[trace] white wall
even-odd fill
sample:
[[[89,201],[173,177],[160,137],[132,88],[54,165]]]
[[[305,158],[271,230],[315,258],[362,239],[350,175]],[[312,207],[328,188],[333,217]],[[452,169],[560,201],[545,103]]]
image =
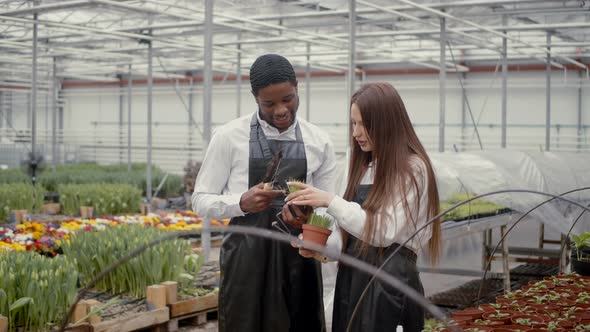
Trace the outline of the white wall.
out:
[[[66,106],[64,110],[65,143],[84,145],[80,152],[83,159],[106,163],[126,161],[127,127],[125,122],[120,137],[118,122],[119,116],[119,90],[123,93],[124,121],[127,122],[127,88],[84,88],[65,88]],[[155,85],[153,97],[153,162],[179,174],[190,153],[191,159],[199,159],[202,153],[199,129],[189,128],[187,111],[172,85]],[[510,72],[508,82],[508,147],[515,149],[539,149],[545,145],[545,72]],[[366,81],[388,81],[398,89],[417,131],[425,145],[432,150],[438,149],[439,91],[438,75],[396,75],[392,76],[367,76]],[[467,73],[464,83],[473,115],[476,120],[484,148],[500,148],[501,100],[501,73]],[[347,141],[348,102],[346,96],[345,78],[341,77],[315,78],[311,81],[311,105],[310,120],[330,133],[339,152],[343,152]],[[552,111],[552,125],[560,125],[559,136],[555,126],[551,130],[553,150],[577,149],[578,73],[554,71],[552,75],[551,101]],[[467,128],[461,129],[462,106],[460,85],[456,74],[448,73],[446,85],[446,150],[479,149],[469,114],[465,115]],[[147,135],[145,127],[147,119],[146,86],[138,85],[133,88],[132,105],[132,154],[134,161],[145,161]],[[215,127],[236,117],[236,85],[232,80],[221,83],[216,81],[213,90],[213,105],[212,120]],[[249,114],[256,109],[247,80],[242,83],[241,115]],[[193,98],[194,117],[200,127],[202,120],[202,85],[196,84]],[[590,118],[590,81],[583,76],[583,121],[588,122]],[[26,101],[22,97],[20,103],[15,102],[14,117],[16,127],[26,127]],[[305,100],[307,94],[305,81],[302,77],[299,85],[300,101],[299,116],[306,117]],[[45,108],[41,107],[38,114],[38,129],[43,130]],[[186,104],[188,104],[188,84],[178,86]],[[590,149],[587,142],[582,148]]]

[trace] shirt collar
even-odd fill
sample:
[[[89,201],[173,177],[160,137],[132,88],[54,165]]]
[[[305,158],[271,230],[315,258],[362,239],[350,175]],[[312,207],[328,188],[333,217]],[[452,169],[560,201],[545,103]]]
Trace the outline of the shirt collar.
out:
[[[286,135],[294,131],[295,128],[298,123],[298,119],[296,115],[295,114],[295,119],[292,125],[283,132],[281,134],[278,129],[274,127],[260,117],[260,111],[256,111],[256,115],[259,122],[265,132],[275,134],[273,135],[279,136]]]

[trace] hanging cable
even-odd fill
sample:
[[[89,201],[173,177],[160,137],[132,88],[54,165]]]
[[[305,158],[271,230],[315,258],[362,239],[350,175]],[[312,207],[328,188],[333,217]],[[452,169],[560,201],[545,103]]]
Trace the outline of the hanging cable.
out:
[[[189,108],[182,96],[178,90],[175,85],[175,92],[183,105],[185,110],[189,115],[190,120],[201,136],[202,137],[203,136],[203,132],[199,126],[199,124],[195,121],[193,116],[190,113],[188,108]],[[167,70],[161,61],[159,56],[156,56],[156,60],[157,59],[160,66],[163,70],[165,75],[167,76],[167,78],[171,79],[171,78],[166,71],[168,71]]]
[[[467,98],[466,92],[461,75],[457,75],[462,91],[463,91],[463,95],[465,95],[465,99],[464,101],[466,102],[471,121],[472,121],[474,127],[474,131],[477,136],[478,142],[481,150],[483,150],[483,147],[480,135],[479,134],[478,128],[479,118],[477,124],[474,119],[474,118],[469,101],[468,96]],[[448,40],[447,43],[455,69],[458,74],[458,68],[455,59],[451,44]],[[498,67],[497,65],[496,69],[496,71]]]

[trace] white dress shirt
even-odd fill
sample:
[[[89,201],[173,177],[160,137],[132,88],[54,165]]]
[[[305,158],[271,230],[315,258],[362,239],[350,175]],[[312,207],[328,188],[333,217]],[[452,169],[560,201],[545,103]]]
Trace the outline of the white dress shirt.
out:
[[[388,218],[384,224],[384,229],[376,229],[377,236],[368,244],[377,247],[387,247],[394,243],[402,244],[418,229],[422,227],[428,220],[427,213],[428,193],[428,181],[426,181],[426,166],[422,160],[418,158],[412,158],[411,162],[420,190],[420,197],[417,197],[416,189],[411,186],[406,197],[409,208],[416,207],[416,201],[419,200],[419,207],[415,227],[412,221],[407,220],[401,200],[397,199],[394,204],[387,206],[385,216]],[[335,196],[327,209],[327,213],[334,217],[339,226],[355,237],[361,240],[366,221],[366,213],[358,203],[346,201],[341,196]],[[426,247],[431,235],[431,228],[429,225],[405,245],[415,252]],[[373,184],[374,178],[374,167],[370,166],[361,181],[361,184]],[[377,220],[381,218],[379,212],[375,217]]]
[[[193,209],[197,215],[208,218],[217,219],[224,219],[245,215],[239,205],[242,194],[248,190],[249,172],[249,153],[250,123],[254,112],[246,116],[234,120],[216,129],[209,145],[197,177],[192,198]],[[295,125],[299,124],[304,143],[307,161],[307,174],[306,183],[330,192],[334,192],[336,173],[336,160],[333,143],[327,134],[318,127],[296,117],[294,124],[281,133],[258,116],[259,123],[268,140],[296,140]]]

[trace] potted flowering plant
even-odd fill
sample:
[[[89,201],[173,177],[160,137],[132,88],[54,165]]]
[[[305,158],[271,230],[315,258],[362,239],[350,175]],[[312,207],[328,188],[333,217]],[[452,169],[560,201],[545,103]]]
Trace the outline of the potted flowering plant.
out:
[[[573,271],[585,276],[590,276],[590,231],[589,231],[578,234],[572,234],[572,237],[574,248],[572,251],[572,256],[571,266]]]

